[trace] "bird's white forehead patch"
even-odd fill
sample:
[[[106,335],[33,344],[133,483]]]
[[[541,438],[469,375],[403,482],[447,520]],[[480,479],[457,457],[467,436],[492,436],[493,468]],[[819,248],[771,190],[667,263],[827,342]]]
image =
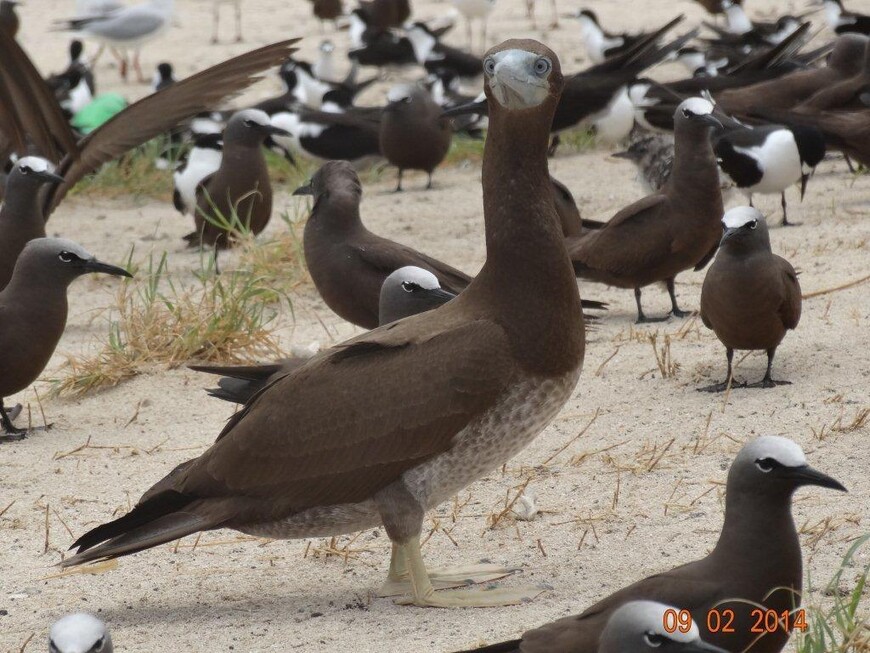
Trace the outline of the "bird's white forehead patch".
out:
[[[761,436],[744,447],[744,451],[752,461],[771,457],[782,465],[788,467],[800,467],[807,464],[805,454],[799,445],[790,439],[778,436]]]
[[[682,110],[687,110],[696,115],[704,115],[711,114],[714,109],[714,105],[709,100],[699,97],[693,97],[685,100],[681,103],[679,108]]]
[[[656,634],[678,642],[689,643],[698,640],[700,636],[698,629],[693,620],[688,632],[684,633],[678,628],[671,632],[665,629],[666,615],[667,610],[673,610],[676,618],[680,609],[660,603],[651,601],[634,601],[625,604],[620,610],[626,610],[632,622],[642,625],[644,631]]]
[[[725,226],[730,229],[734,229],[739,228],[755,220],[761,220],[763,216],[760,211],[752,207],[746,206],[738,206],[727,211],[723,216],[722,221]]]
[[[439,282],[436,276],[430,272],[421,268],[414,266],[405,266],[393,272],[390,277],[396,278],[402,283],[409,282],[414,283],[422,288],[431,290],[440,288]]]
[[[105,627],[102,622],[89,614],[78,613],[63,617],[52,625],[49,636],[61,653],[76,653],[89,651],[100,638],[105,636]]]
[[[413,86],[408,84],[399,84],[390,88],[387,94],[387,98],[388,102],[396,102],[402,100],[411,96],[413,90]]]
[[[53,166],[45,159],[35,156],[27,156],[18,160],[16,166],[20,168],[27,168],[30,170],[37,172],[44,172],[46,171],[53,172]]]
[[[250,120],[260,125],[266,126],[271,124],[269,116],[263,111],[256,109],[248,109],[241,112],[240,113],[245,120]]]

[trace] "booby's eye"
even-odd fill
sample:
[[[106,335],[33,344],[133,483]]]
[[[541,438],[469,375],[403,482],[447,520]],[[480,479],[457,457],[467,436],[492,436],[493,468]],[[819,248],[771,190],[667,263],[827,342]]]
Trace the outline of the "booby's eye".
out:
[[[771,458],[765,458],[763,459],[759,459],[755,461],[755,464],[758,469],[764,473],[769,473],[780,464],[777,461]]]
[[[752,221],[748,223],[749,229],[754,230],[756,229],[758,225],[758,221],[756,220],[752,220]]]
[[[534,72],[539,76],[543,76],[549,73],[552,68],[552,63],[548,58],[544,57],[539,57],[535,63]]]
[[[409,293],[413,293],[417,291],[421,290],[421,288],[417,283],[407,281],[402,283],[402,289]]]
[[[656,648],[660,647],[664,643],[665,639],[664,637],[660,635],[653,632],[648,632],[644,634],[644,640],[648,646]]]
[[[70,263],[80,258],[76,255],[67,251],[61,251],[58,256],[61,261],[65,263]]]
[[[495,61],[490,57],[485,60],[483,65],[484,71],[487,75],[493,75],[495,68]]]

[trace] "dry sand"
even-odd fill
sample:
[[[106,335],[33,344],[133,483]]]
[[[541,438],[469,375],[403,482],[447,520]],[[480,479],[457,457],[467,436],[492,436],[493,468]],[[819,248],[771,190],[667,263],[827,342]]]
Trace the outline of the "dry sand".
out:
[[[524,567],[524,573],[506,583],[542,583],[552,588],[530,604],[504,609],[443,611],[401,607],[370,595],[386,575],[390,544],[381,529],[355,537],[347,559],[314,555],[327,541],[255,542],[229,530],[203,535],[194,551],[194,538],[121,560],[109,573],[57,577],[55,565],[74,537],[130,507],[140,494],[177,464],[207,448],[233,409],[201,392],[211,380],[187,371],[156,371],[110,390],[80,399],[42,400],[46,418],[55,428],[0,449],[0,651],[44,651],[48,624],[68,611],[89,610],[110,623],[119,651],[240,651],[447,651],[516,636],[525,629],[578,610],[628,582],[705,554],[714,544],[723,511],[722,485],[729,462],[742,443],[757,434],[782,434],[800,442],[812,463],[847,484],[848,496],[815,488],[799,491],[794,510],[809,573],[819,586],[829,579],[852,540],[869,529],[868,428],[841,431],[870,403],[870,305],[867,284],[806,300],[801,325],[780,347],[775,374],[795,384],[766,391],[736,390],[727,399],[695,391],[724,375],[724,349],[696,318],[635,328],[633,296],[628,291],[584,285],[583,296],[610,301],[610,312],[588,339],[585,369],[573,398],[552,425],[521,455],[461,493],[455,505],[443,505],[425,525],[434,531],[424,551],[429,565],[489,560]],[[805,293],[832,288],[867,275],[870,258],[870,177],[851,178],[840,159],[822,164],[803,204],[789,191],[796,228],[771,230],[773,248],[797,266]],[[480,267],[484,254],[478,165],[438,170],[435,191],[422,192],[423,176],[408,175],[406,194],[392,195],[392,173],[366,188],[362,215],[373,231],[407,242],[471,272]],[[197,256],[182,250],[180,238],[190,227],[168,204],[129,200],[106,202],[78,197],[68,199],[48,224],[50,232],[76,239],[106,261],[122,262],[133,243],[138,257],[167,250],[175,270],[194,268]],[[209,46],[211,2],[179,0],[177,26],[142,55],[148,71],[159,60],[172,60],[181,76],[259,44],[306,33],[302,54],[311,56],[320,38],[307,3],[266,0],[244,2],[246,43]],[[572,189],[585,216],[605,218],[641,195],[632,167],[603,149],[581,155],[563,154],[552,162],[553,173]],[[56,376],[66,353],[87,353],[104,341],[116,280],[85,278],[71,288],[70,324],[45,377]],[[295,295],[295,318],[282,316],[282,345],[336,342],[356,331],[336,318],[309,288]],[[70,13],[72,2],[26,0],[21,40],[45,72],[63,67],[66,35],[49,32],[49,20]],[[585,66],[571,20],[547,34],[530,31],[520,0],[499,0],[490,28],[493,41],[516,35],[543,38],[557,49],[568,71]],[[639,29],[661,23],[680,10],[696,23],[703,13],[688,0],[652,0],[614,3],[590,2],[609,27]],[[528,478],[542,513],[530,523],[508,517],[492,530],[487,521]],[[670,336],[675,376],[661,379],[648,335]],[[683,307],[697,308],[703,273],[682,273],[676,286]],[[121,85],[105,57],[97,71],[101,88],[141,96],[143,87]],[[736,375],[756,381],[764,372],[763,355],[742,359]],[[649,314],[663,313],[669,305],[663,288],[644,292]],[[416,16],[435,17],[449,11],[447,2],[416,2]],[[42,423],[33,388],[12,399],[30,405],[35,425]],[[758,203],[778,224],[778,197],[764,197]],[[276,208],[295,205],[289,188],[279,188]],[[749,8],[804,8],[754,0]],[[275,92],[272,80],[254,90],[259,97]],[[540,2],[541,24],[549,22],[548,3]],[[844,586],[853,582],[858,567],[846,571]],[[344,47],[346,36],[329,34]],[[450,38],[462,44],[460,28]]]

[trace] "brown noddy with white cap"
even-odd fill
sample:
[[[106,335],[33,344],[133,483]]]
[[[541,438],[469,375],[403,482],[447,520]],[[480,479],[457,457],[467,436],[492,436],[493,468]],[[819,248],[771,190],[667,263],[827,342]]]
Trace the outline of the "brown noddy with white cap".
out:
[[[182,121],[202,112],[211,111],[219,102],[241,91],[260,78],[258,73],[281,63],[297,49],[293,46],[299,39],[291,39],[259,48],[223,62],[175,83],[132,104],[95,130],[80,139],[73,134],[52,92],[26,54],[14,40],[0,32],[0,87],[0,111],[0,130],[11,142],[11,150],[23,153],[30,142],[33,150],[58,166],[56,172],[64,178],[63,182],[46,193],[44,208],[46,219],[71,188],[85,176],[95,171],[103,164],[157,136],[168,132]]]
[[[303,247],[307,266],[317,290],[328,306],[342,318],[368,330],[379,325],[379,298],[384,281],[391,272],[405,266],[417,266],[435,274],[442,288],[454,294],[459,294],[471,283],[472,277],[440,261],[407,246],[374,234],[365,227],[360,216],[362,187],[357,173],[351,164],[343,161],[331,161],[324,164],[312,177],[310,181],[296,190],[294,195],[313,195],[314,204],[304,230]],[[600,302],[583,300],[583,307],[600,309],[605,306]],[[562,223],[563,216],[556,208]]]
[[[414,266],[406,266],[396,270],[385,279],[381,289],[379,303],[379,324],[384,325],[406,317],[434,309],[454,298],[455,294],[441,288],[437,277],[427,270]],[[195,365],[189,367],[195,371],[223,376],[216,388],[207,390],[209,395],[230,402],[244,404],[263,388],[280,377],[302,366],[310,357],[295,356],[268,364],[245,366],[227,366]]]
[[[26,431],[14,427],[3,406],[3,398],[24,390],[37,379],[48,363],[64,331],[67,318],[67,287],[78,277],[88,273],[100,273],[128,277],[132,276],[125,269],[103,263],[72,241],[53,238],[38,238],[28,242],[19,256],[10,282],[0,293],[0,366],[3,370],[0,380],[0,420],[7,435],[0,436],[0,442],[23,439]]]
[[[383,525],[394,546],[389,575],[392,587],[404,580],[413,605],[452,607],[514,604],[540,590],[435,591],[419,548],[424,513],[518,453],[550,422],[571,395],[579,378],[585,343],[580,299],[553,202],[547,167],[548,131],[563,84],[557,55],[535,40],[510,40],[488,51],[494,63],[484,80],[491,107],[482,171],[487,259],[482,271],[460,296],[437,309],[384,326],[320,353],[299,369],[269,385],[232,418],[213,446],[196,459],[187,461],[147,491],[129,514],[92,530],[73,543],[78,553],[61,564],[71,566],[137,552],[200,531],[226,527],[266,537],[295,538],[344,533]]]
[[[710,129],[722,125],[713,115],[713,104],[705,99],[697,97],[684,100],[674,113],[675,135],[675,154],[672,174],[659,193],[648,196],[623,209],[601,227],[578,238],[567,238],[568,247],[577,277],[624,288],[633,288],[637,306],[637,322],[656,321],[644,315],[641,304],[641,288],[656,282],[666,282],[672,305],[671,314],[681,317],[687,314],[678,308],[673,281],[678,273],[691,268],[701,270],[714,255],[721,235],[720,221],[723,211],[718,168],[710,140]]]
[[[428,174],[427,190],[432,187],[432,171],[444,160],[450,147],[453,131],[450,120],[442,116],[443,110],[431,97],[427,90],[417,87],[404,86],[392,90],[388,96],[389,101],[382,114],[379,138],[381,154],[398,169],[397,193],[402,190],[402,175],[404,170],[422,170]]]
[[[661,653],[665,650],[669,653],[728,653],[724,649],[708,644],[701,639],[699,630],[696,624],[692,623],[687,626],[680,624],[678,628],[671,628],[671,613],[679,614],[678,608],[653,601],[628,601],[610,615],[599,639],[596,653]]]
[[[53,167],[47,160],[34,156],[27,156],[17,161],[8,176],[6,183],[6,192],[3,203],[0,207],[0,291],[6,286],[11,278],[15,264],[26,243],[33,239],[45,236],[45,220],[42,208],[42,197],[40,191],[46,184],[61,183],[63,178],[53,173]]]
[[[796,620],[796,608],[800,607],[803,575],[800,543],[791,512],[793,494],[800,487],[809,485],[847,491],[838,481],[808,465],[802,448],[790,439],[777,436],[762,436],[751,441],[740,450],[730,468],[726,486],[724,523],[716,546],[706,557],[649,577],[615,592],[578,615],[566,617],[524,633],[520,639],[473,650],[477,653],[596,653],[602,632],[614,612],[629,601],[651,600],[688,610],[704,641],[733,653],[779,653],[785,645]],[[759,619],[751,613],[756,608],[775,611],[780,617],[785,612],[793,615],[786,626],[780,621],[770,627],[771,632],[752,632]],[[707,621],[712,610],[719,611]]]
[[[197,186],[197,206],[194,213],[195,231],[184,237],[190,245],[206,244],[224,248],[232,246],[240,232],[260,233],[268,224],[272,210],[272,190],[263,149],[264,141],[272,136],[289,136],[288,131],[272,125],[269,116],[263,111],[256,109],[247,109],[238,112],[231,117],[223,133],[223,146],[220,166],[216,172]]]
[[[796,328],[801,315],[801,291],[796,272],[787,260],[772,253],[766,221],[760,211],[752,207],[738,206],[727,211],[722,220],[724,232],[719,250],[707,273],[702,287],[700,315],[704,324],[713,331],[726,348],[728,367],[725,381],[703,388],[704,391],[715,392],[724,390],[732,385],[732,362],[734,350],[765,350],[769,359],[764,380],[746,387],[770,388],[790,382],[771,379],[771,369],[776,350],[788,331]]]

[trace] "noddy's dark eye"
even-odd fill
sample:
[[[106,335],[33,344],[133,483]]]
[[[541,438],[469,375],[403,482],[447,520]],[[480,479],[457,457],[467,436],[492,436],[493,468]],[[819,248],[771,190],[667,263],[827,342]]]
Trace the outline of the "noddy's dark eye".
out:
[[[751,230],[755,230],[757,228],[758,224],[757,220],[752,220],[748,225]]]
[[[421,288],[418,284],[411,282],[407,281],[402,283],[402,287],[406,292],[411,293],[421,290]]]
[[[682,112],[683,116],[687,118],[689,118],[692,114],[692,112],[687,109],[683,109]]]
[[[487,58],[484,62],[483,66],[484,68],[484,72],[488,75],[493,75],[495,68],[495,61],[491,58]]]
[[[648,632],[644,634],[644,639],[648,646],[653,647],[660,647],[664,643],[665,639],[664,637],[652,632]]]
[[[67,263],[73,262],[73,261],[78,259],[79,257],[72,253],[67,251],[61,251],[58,256],[58,257],[62,262]]]
[[[246,119],[243,124],[247,127],[254,127],[256,123],[252,120],[250,119]]]
[[[49,645],[49,652],[52,653],[59,653],[59,650],[54,642],[50,640]]]
[[[103,649],[105,642],[105,638],[101,637],[94,645],[91,650],[97,653],[99,653]]]
[[[409,96],[406,96],[401,99],[400,102],[404,104],[410,104],[412,100],[413,99]]]
[[[759,459],[755,461],[756,467],[761,471],[765,473],[769,473],[776,467],[780,464],[773,459],[769,458],[765,458],[763,459]]]
[[[539,57],[535,63],[534,70],[537,75],[542,76],[546,75],[552,69],[552,64],[548,58],[544,57]]]
[[[19,167],[20,171],[23,175],[28,175],[31,171],[30,167],[22,166],[20,168]]]

